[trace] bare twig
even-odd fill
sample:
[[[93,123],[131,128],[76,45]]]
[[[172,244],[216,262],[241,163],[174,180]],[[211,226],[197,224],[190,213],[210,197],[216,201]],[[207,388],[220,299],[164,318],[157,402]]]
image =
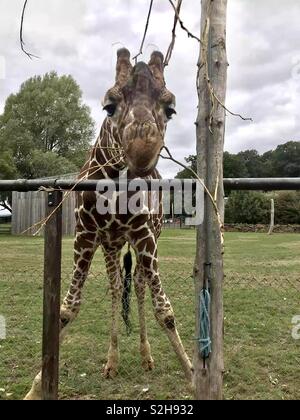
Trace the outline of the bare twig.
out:
[[[208,17],[203,31],[201,43],[201,50],[202,62],[198,64],[197,88],[199,92],[199,85],[200,71],[204,66],[204,77],[207,83],[207,87],[210,95],[211,101],[211,109],[209,121],[209,130],[212,134],[212,127],[214,114],[216,107],[216,103],[220,105],[223,109],[231,115],[239,118],[245,121],[249,121],[253,122],[252,118],[243,117],[241,114],[235,113],[229,110],[221,101],[216,94],[213,86],[210,79],[209,74],[208,52],[209,44],[210,21],[210,17]],[[208,11],[207,15],[210,16],[212,4],[212,0],[208,6]]]
[[[176,9],[177,13],[175,13],[174,22],[172,33],[172,39],[166,54],[164,64],[165,68],[169,63],[173,52],[176,40],[176,30],[178,22],[178,17],[179,17],[182,4],[182,1],[184,0],[177,0],[177,4]]]
[[[198,181],[200,182],[211,201],[218,217],[218,219],[220,222],[221,226],[223,226],[223,224],[221,220],[221,216],[215,200],[212,194],[207,187],[204,182],[192,168],[175,159],[172,155],[169,149],[165,146],[164,145],[163,150],[164,148],[168,155],[167,157],[162,155],[160,155],[161,158],[166,160],[170,160],[187,170],[191,172]]]
[[[184,24],[184,23],[180,17],[180,15],[178,9],[175,5],[172,0],[169,0],[169,2],[171,5],[179,22],[181,27],[187,34],[189,38],[192,38],[196,40],[200,43],[202,42],[200,38],[196,36],[188,30]]]
[[[249,117],[245,117],[240,114],[236,113],[233,112],[228,109],[220,100],[216,95],[214,91],[214,89],[212,92],[215,99],[223,109],[231,115],[235,117],[239,117],[241,119],[245,121],[248,121],[253,122],[253,118]]]
[[[151,15],[152,11],[153,5],[154,0],[150,0],[150,4],[148,14],[146,23],[143,37],[142,42],[140,47],[139,52],[136,56],[132,57],[136,64],[137,62],[137,58],[141,55],[143,54],[143,49],[147,34],[150,20]]]
[[[50,215],[31,226],[27,229],[20,234],[22,235],[28,232],[32,229],[37,229],[33,236],[37,236],[45,226],[50,219],[55,213],[63,204],[66,200],[80,183],[81,182],[96,174],[99,171],[105,167],[110,167],[115,157],[113,157],[103,165],[95,166],[91,168],[92,167],[90,167],[83,171],[82,172],[80,177],[73,187],[65,193],[64,197],[60,204],[56,207]],[[42,189],[39,191],[46,191],[50,191],[46,189]],[[115,164],[119,163],[122,159],[121,157],[119,162],[114,162],[114,165]],[[53,191],[53,189],[50,190]]]
[[[170,160],[187,170],[191,172],[191,173],[200,183],[204,189],[204,190],[211,201],[212,204],[215,211],[221,232],[221,236],[222,246],[224,245],[224,236],[222,232],[224,226],[221,214],[218,207],[216,197],[214,197],[207,187],[204,182],[194,170],[186,165],[175,159],[172,155],[169,149],[165,146],[164,147],[168,155],[167,157],[160,155],[161,158],[168,160]]]
[[[243,117],[241,114],[235,113],[229,110],[220,100],[217,96],[215,92],[209,77],[208,63],[207,60],[208,45],[208,41],[210,26],[210,19],[208,18],[206,22],[205,28],[201,37],[201,39],[189,31],[180,17],[180,11],[182,3],[182,0],[178,0],[177,7],[173,2],[173,0],[169,0],[169,1],[175,13],[174,27],[172,33],[172,40],[167,53],[164,65],[167,66],[169,62],[174,48],[176,36],[176,29],[178,22],[179,22],[182,29],[187,33],[188,37],[192,38],[196,40],[200,43],[202,50],[202,56],[203,62],[198,64],[197,87],[199,92],[199,86],[198,82],[199,80],[200,70],[205,66],[205,77],[211,98],[212,107],[209,124],[209,130],[212,131],[212,126],[213,116],[217,103],[227,112],[231,115],[239,118],[245,121],[253,121],[252,118]],[[208,5],[208,17],[211,11],[212,5],[212,0]]]
[[[23,33],[24,21],[25,13],[28,1],[29,0],[25,0],[23,7],[21,18],[20,31],[20,41],[21,49],[28,57],[30,59],[36,58],[38,59],[41,58],[37,56],[26,51],[25,47],[25,43],[23,37]]]

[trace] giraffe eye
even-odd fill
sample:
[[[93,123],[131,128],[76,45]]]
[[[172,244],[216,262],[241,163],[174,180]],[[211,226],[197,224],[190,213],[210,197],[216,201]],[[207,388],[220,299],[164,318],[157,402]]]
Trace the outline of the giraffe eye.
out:
[[[168,107],[165,109],[165,113],[168,120],[171,120],[174,114],[175,116],[176,114],[176,113],[175,109],[171,108],[172,107]]]
[[[107,116],[109,117],[113,117],[114,113],[115,114],[117,106],[114,104],[109,104],[105,106],[104,106],[103,110],[107,112]]]

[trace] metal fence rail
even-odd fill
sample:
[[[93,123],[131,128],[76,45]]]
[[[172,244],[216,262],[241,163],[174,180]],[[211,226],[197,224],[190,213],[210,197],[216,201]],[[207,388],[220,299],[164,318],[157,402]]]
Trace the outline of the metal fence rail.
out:
[[[37,179],[33,180],[21,180],[5,180],[0,181],[0,191],[5,192],[10,191],[23,192],[36,191],[48,189],[70,190],[79,191],[94,191],[100,188],[102,183],[104,187],[111,185],[117,188],[126,188],[126,186],[130,180],[126,181],[114,180],[84,180],[84,181],[60,179],[42,180]],[[228,190],[261,190],[265,191],[286,190],[300,190],[300,177],[296,178],[230,178],[224,179],[224,188]],[[169,186],[173,180],[145,180],[147,187],[160,187]],[[195,188],[197,180],[191,180]],[[184,180],[176,180],[182,182]]]

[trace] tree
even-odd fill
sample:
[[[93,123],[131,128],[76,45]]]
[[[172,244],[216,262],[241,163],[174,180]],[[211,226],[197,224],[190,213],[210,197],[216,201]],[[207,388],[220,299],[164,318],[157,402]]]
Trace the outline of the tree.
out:
[[[42,76],[36,76],[23,83],[18,93],[10,95],[6,102],[4,112],[0,117],[0,179],[29,178],[34,178],[52,176],[78,171],[85,161],[87,153],[94,135],[94,124],[88,107],[82,103],[82,93],[78,85],[71,76],[59,76],[54,72]],[[8,207],[10,196],[6,194],[0,194],[0,205]]]
[[[188,168],[190,168],[194,171],[197,172],[197,156],[195,155],[191,155],[187,158],[185,158]],[[180,171],[176,176],[177,179],[189,179],[194,178],[194,177],[193,173],[189,170],[187,169]]]
[[[15,178],[17,172],[14,164],[13,157],[11,153],[11,151],[4,151],[2,147],[2,151],[0,148],[0,179],[11,179]],[[0,192],[0,207],[2,207],[10,211],[11,211],[11,194],[9,193],[4,192]]]
[[[43,152],[52,161],[51,166],[55,166],[54,162],[57,158],[57,170],[63,169],[62,158],[63,158],[67,168],[78,169],[84,163],[87,150],[94,135],[94,124],[91,118],[89,108],[82,103],[82,94],[80,88],[71,76],[60,76],[53,72],[42,76],[36,76],[23,83],[18,94],[13,94],[7,99],[3,115],[0,118],[0,150],[4,148],[11,151],[18,177],[31,178],[50,175],[48,171],[48,163],[42,171],[41,161],[36,156],[42,158]],[[52,153],[51,158],[48,153]],[[44,163],[46,163],[44,155]]]
[[[36,178],[50,177],[62,174],[68,174],[76,172],[79,169],[76,165],[66,158],[61,156],[54,152],[48,152],[44,153],[38,150],[34,150],[32,154],[31,166],[30,170],[35,173]]]
[[[232,192],[226,204],[225,211],[225,223],[237,223],[258,224],[260,223],[265,224],[269,222],[269,215],[270,201],[266,194],[258,192],[248,191],[240,191],[236,192]]]
[[[261,157],[261,176],[264,177],[274,177],[276,176],[274,171],[272,158],[273,152],[272,150],[264,153]]]
[[[278,146],[272,154],[272,162],[273,166],[274,176],[283,177],[300,177],[300,142],[291,141],[279,146]]]
[[[283,191],[276,194],[275,201],[275,206],[276,210],[275,214],[276,224],[300,224],[300,192]]]
[[[291,141],[277,147],[275,150],[268,151],[261,155],[255,150],[247,150],[234,155],[228,152],[224,152],[224,160],[223,164],[224,168],[224,178],[244,178],[248,177],[252,178],[269,177],[300,177],[300,141]],[[191,155],[186,160],[190,167],[196,168],[196,155]],[[177,178],[189,178],[193,177],[189,171],[185,170],[178,173]]]
[[[246,169],[247,173],[247,177],[253,178],[257,178],[262,177],[262,166],[261,157],[257,151],[253,149],[252,150],[248,150],[241,152],[236,155],[243,163]]]
[[[241,156],[237,155],[231,154],[228,152],[224,152],[224,177],[227,178],[239,178],[248,177],[248,171],[245,163]]]

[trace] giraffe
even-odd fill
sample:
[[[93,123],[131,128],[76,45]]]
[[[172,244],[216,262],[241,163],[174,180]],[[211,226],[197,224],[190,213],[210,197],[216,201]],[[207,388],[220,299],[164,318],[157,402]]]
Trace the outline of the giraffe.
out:
[[[142,366],[145,370],[152,370],[154,365],[147,333],[145,309],[145,298],[146,286],[149,286],[156,319],[168,337],[189,382],[192,383],[192,366],[177,331],[174,314],[170,301],[163,290],[158,267],[157,241],[160,235],[162,223],[162,195],[159,195],[159,211],[155,214],[151,211],[134,214],[100,214],[97,210],[97,194],[93,192],[83,192],[78,195],[78,201],[76,211],[76,234],[74,246],[74,269],[72,282],[61,307],[60,324],[60,336],[62,341],[67,326],[76,318],[80,309],[83,288],[95,252],[100,246],[103,252],[110,285],[112,304],[112,314],[110,335],[110,342],[104,374],[105,378],[113,378],[117,375],[119,360],[118,335],[118,321],[122,295],[127,295],[122,277],[120,258],[123,247],[127,244],[134,250],[136,257],[136,265],[133,278],[135,292],[137,297],[140,332],[140,350]],[[164,55],[157,51],[153,52],[149,63],[139,62],[135,66],[131,66],[130,53],[125,47],[117,52],[116,80],[114,86],[106,93],[103,103],[107,116],[102,125],[99,136],[87,162],[82,169],[81,175],[86,174],[88,179],[115,179],[127,168],[129,178],[161,179],[156,167],[163,146],[167,124],[175,112],[175,96],[167,90],[164,78]],[[41,399],[41,372],[35,378],[32,388],[24,399],[31,400]]]

